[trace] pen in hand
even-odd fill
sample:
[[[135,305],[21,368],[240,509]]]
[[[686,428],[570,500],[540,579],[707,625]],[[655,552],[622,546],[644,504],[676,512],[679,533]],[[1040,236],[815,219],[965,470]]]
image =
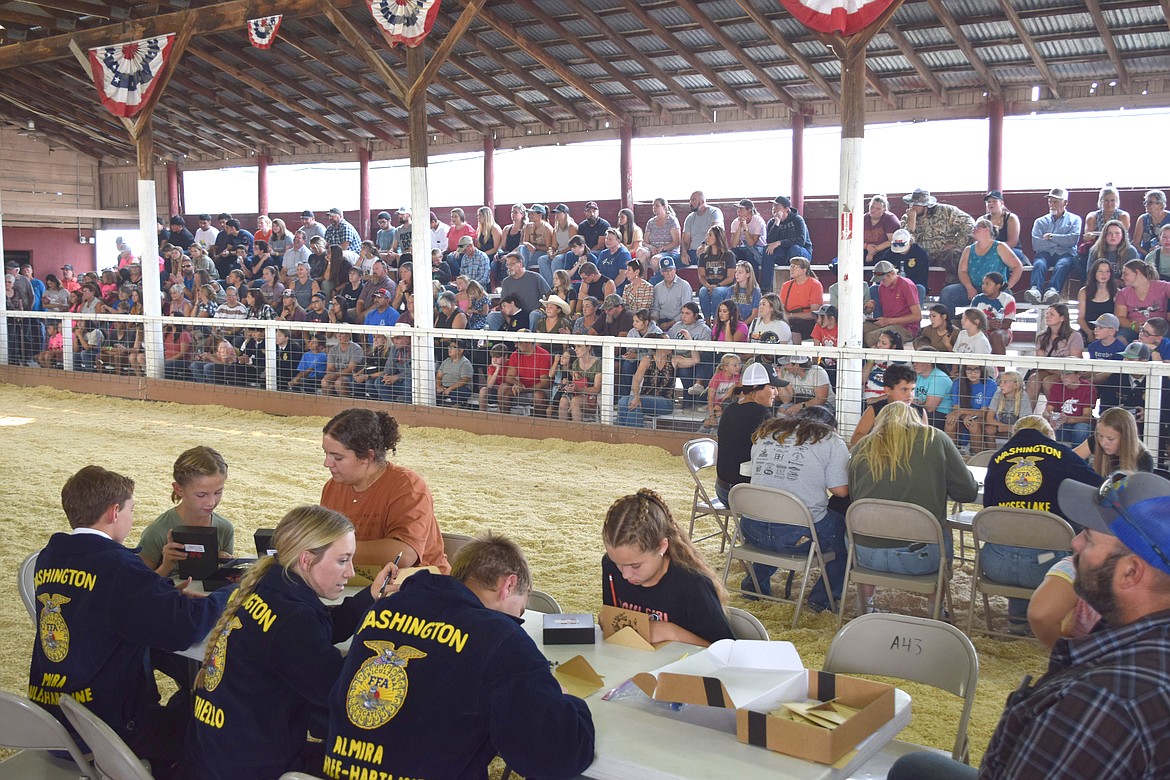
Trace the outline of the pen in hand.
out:
[[[385,577],[380,589],[378,597],[379,599],[383,597],[386,589],[394,576],[393,571]],[[395,570],[402,556],[401,550],[396,557],[393,563]]]

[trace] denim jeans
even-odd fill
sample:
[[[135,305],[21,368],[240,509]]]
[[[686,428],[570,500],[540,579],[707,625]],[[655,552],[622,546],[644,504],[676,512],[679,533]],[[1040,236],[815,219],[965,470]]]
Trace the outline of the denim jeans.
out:
[[[727,297],[730,289],[729,287],[718,287],[712,288],[709,292],[707,287],[700,287],[698,294],[698,301],[702,315],[707,319],[713,318],[718,304]]]
[[[939,303],[947,307],[950,316],[954,317],[959,308],[967,309],[972,299],[967,294],[966,288],[961,284],[952,284],[944,287],[940,294]]]
[[[999,584],[1031,588],[1038,587],[1053,564],[1067,555],[1069,551],[1042,550],[995,544],[983,544],[980,553],[980,559],[983,572],[992,580]],[[1010,619],[1018,621],[1026,621],[1028,599],[1008,598]]]
[[[806,527],[763,522],[743,517],[739,523],[744,537],[750,544],[768,550],[791,555],[807,554],[811,544]],[[836,557],[825,564],[825,574],[829,581],[835,600],[840,598],[844,578],[846,562],[845,525],[844,516],[830,508],[821,519],[815,522],[815,526],[822,553],[835,553]],[[752,564],[763,595],[770,595],[770,580],[778,568],[761,564]],[[809,602],[820,607],[827,607],[829,603],[825,590],[823,578],[818,578],[809,595]]]
[[[645,416],[658,416],[668,414],[673,410],[673,399],[656,396],[640,396],[640,407],[633,410],[628,409],[631,396],[622,396],[619,400],[617,408],[617,425],[632,427],[645,427]]]
[[[764,246],[744,246],[733,247],[732,251],[737,261],[745,261],[751,264],[758,278],[760,272],[761,262],[763,254]]]
[[[917,543],[907,547],[889,548],[869,548],[859,544],[855,546],[855,559],[860,566],[876,570],[895,574],[916,575],[932,574],[938,571],[941,561],[938,544],[921,544]]]
[[[1072,447],[1076,447],[1087,439],[1090,433],[1090,427],[1088,422],[1078,422],[1076,423],[1066,424],[1057,429],[1057,441]]]
[[[556,268],[555,263],[558,258],[563,263],[563,255],[559,255],[555,258],[546,253],[537,256],[536,262],[541,276],[543,277],[550,287],[553,285],[553,272]]]
[[[379,400],[387,402],[412,403],[412,389],[410,380],[404,378],[398,382],[390,385],[384,384],[379,380],[375,382],[372,389]]]
[[[1031,286],[1042,293],[1049,289],[1062,290],[1076,260],[1075,249],[1063,254],[1058,254],[1043,252],[1036,255],[1032,266]],[[1046,286],[1045,282],[1050,265],[1053,269],[1052,278]]]
[[[470,398],[471,392],[471,388],[468,384],[456,389],[448,396],[438,396],[438,402],[440,405],[463,404],[467,404]]]
[[[794,246],[786,248],[780,246],[773,252],[764,252],[762,255],[759,284],[763,292],[773,292],[774,272],[777,265],[788,266],[793,257],[802,257],[811,261],[811,251],[801,246]]]

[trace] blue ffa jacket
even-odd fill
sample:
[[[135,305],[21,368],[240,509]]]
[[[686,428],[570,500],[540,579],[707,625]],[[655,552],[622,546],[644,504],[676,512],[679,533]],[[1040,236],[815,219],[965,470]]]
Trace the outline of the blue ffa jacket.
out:
[[[574,778],[592,763],[594,748],[594,729],[590,712],[583,700],[561,693],[546,660],[515,618],[486,608],[470,590],[452,577],[419,572],[406,581],[399,592],[374,604],[355,636],[340,679],[332,692],[324,774],[327,778],[421,778],[449,780],[486,780],[488,764],[497,753],[522,777]]]
[[[319,769],[301,765],[301,751],[305,749],[307,731],[323,738],[328,722],[328,697],[342,670],[343,657],[333,643],[349,638],[373,600],[368,588],[350,597],[337,607],[330,610],[299,576],[274,565],[239,607],[205,670],[203,689],[194,690],[194,715],[187,738],[187,766],[191,780],[275,779],[286,771]]]
[[[157,703],[157,691],[147,668],[148,647],[178,652],[202,640],[215,624],[229,593],[221,590],[204,599],[184,596],[171,581],[154,573],[133,551],[105,536],[92,533],[57,533],[38,556],[34,578],[39,623],[31,661],[28,695],[71,729],[57,704],[62,693],[70,694],[126,739],[148,706]]]
[[[1044,436],[1041,432],[1031,429],[1023,429],[1013,436],[993,457],[989,464],[984,484],[984,506],[1004,506],[1049,512],[1068,519],[1057,503],[1058,488],[1061,482],[1068,479],[1095,486],[1100,485],[1102,478],[1090,467],[1088,463],[1068,447]]]

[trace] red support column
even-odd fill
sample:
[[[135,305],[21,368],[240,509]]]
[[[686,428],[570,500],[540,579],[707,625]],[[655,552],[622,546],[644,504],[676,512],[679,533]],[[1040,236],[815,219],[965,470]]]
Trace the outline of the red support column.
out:
[[[483,143],[484,159],[484,190],[483,201],[486,206],[494,212],[495,203],[494,200],[494,158],[495,140],[493,135],[489,134],[485,134]]]
[[[799,212],[803,213],[803,200],[804,160],[803,156],[805,117],[802,113],[797,112],[792,115],[791,180],[791,196],[792,206]]]
[[[172,216],[182,214],[180,193],[179,186],[179,175],[177,163],[173,162],[166,163],[167,181],[168,207],[168,214]]]
[[[269,209],[268,186],[268,166],[270,159],[268,155],[262,154],[257,155],[258,171],[258,177],[257,181],[258,191],[258,214],[268,214]]]
[[[359,149],[358,153],[359,161],[359,218],[358,233],[364,239],[371,239],[371,227],[370,184],[369,175],[370,153],[369,149]]]
[[[620,129],[620,199],[621,207],[633,209],[634,205],[632,176],[633,176],[632,142],[634,133],[632,125],[623,125]]]
[[[1002,190],[1003,133],[1004,111],[1004,103],[1000,100],[993,100],[988,103],[989,125],[988,170],[988,190]]]

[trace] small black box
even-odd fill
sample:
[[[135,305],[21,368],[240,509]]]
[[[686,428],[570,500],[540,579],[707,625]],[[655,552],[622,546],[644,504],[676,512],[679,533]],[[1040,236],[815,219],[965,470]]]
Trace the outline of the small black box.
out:
[[[593,644],[597,641],[593,615],[586,613],[581,614],[544,614],[543,633],[543,642],[547,645],[585,644]]]
[[[254,536],[258,559],[271,555],[275,555],[275,549],[273,548],[272,541],[275,529],[262,528],[255,531]]]

